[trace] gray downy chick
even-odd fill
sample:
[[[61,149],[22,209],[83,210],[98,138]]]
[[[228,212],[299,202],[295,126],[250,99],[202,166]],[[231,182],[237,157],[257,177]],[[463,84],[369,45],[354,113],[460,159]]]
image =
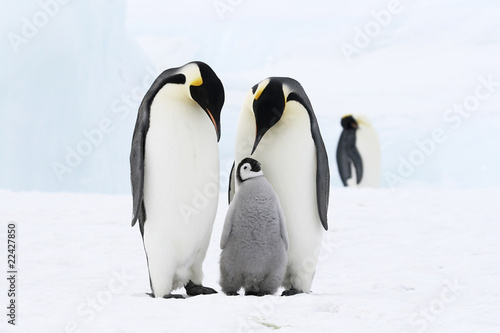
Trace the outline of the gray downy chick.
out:
[[[259,296],[275,293],[281,284],[286,269],[288,244],[288,237],[284,215],[277,195],[269,182],[265,179],[259,162],[251,158],[245,158],[239,164],[236,170],[239,187],[228,209],[222,234],[220,246],[222,250],[220,261],[220,283],[223,292],[229,295],[238,295],[238,291],[243,287],[246,295],[255,295]]]

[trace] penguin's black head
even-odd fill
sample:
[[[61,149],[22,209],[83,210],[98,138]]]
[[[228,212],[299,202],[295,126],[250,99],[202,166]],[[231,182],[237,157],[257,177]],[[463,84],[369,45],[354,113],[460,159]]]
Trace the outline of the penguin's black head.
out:
[[[221,111],[225,98],[224,89],[221,81],[210,67],[206,64],[202,62],[193,62],[186,65],[187,66],[193,64],[197,66],[199,70],[199,75],[192,79],[189,86],[189,91],[192,99],[197,102],[200,106],[208,115],[214,125],[217,135],[217,140],[219,141],[221,133],[220,122],[220,117]]]
[[[251,178],[256,178],[254,177],[262,176],[263,174],[260,163],[254,159],[247,157],[240,162],[237,168],[237,177],[240,182],[243,182]]]
[[[358,124],[357,122],[352,115],[345,115],[341,120],[341,126],[342,126],[344,130],[357,130],[358,128]]]
[[[286,103],[282,82],[274,78],[270,78],[266,85],[264,81],[256,85],[252,89],[254,96],[253,105],[252,105],[256,123],[256,137],[252,151],[253,153],[264,135],[269,129],[279,121],[283,114]]]

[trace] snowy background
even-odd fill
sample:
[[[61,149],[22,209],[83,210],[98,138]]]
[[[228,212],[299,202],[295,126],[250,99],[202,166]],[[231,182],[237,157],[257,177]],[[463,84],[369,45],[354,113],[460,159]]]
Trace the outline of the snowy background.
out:
[[[0,125],[1,145],[0,188],[15,190],[66,191],[129,194],[128,163],[129,148],[138,105],[153,79],[164,69],[179,66],[195,59],[209,63],[224,82],[227,97],[222,116],[222,135],[220,147],[223,168],[232,159],[236,122],[245,94],[256,83],[268,76],[291,76],[301,82],[313,103],[332,162],[332,187],[340,186],[334,158],[340,130],[340,117],[347,113],[362,113],[368,116],[379,133],[383,150],[383,187],[393,187],[392,174],[403,176],[404,184],[417,183],[442,187],[464,188],[500,185],[498,135],[500,96],[500,85],[480,89],[481,99],[473,100],[481,78],[500,83],[498,60],[500,53],[500,5],[496,0],[468,1],[358,1],[348,5],[340,1],[307,3],[302,1],[260,2],[217,0],[179,3],[166,1],[70,1],[66,4],[45,0],[45,7],[34,1],[6,5],[1,12]],[[417,142],[425,142],[436,129],[443,129],[445,139],[422,158]],[[456,104],[465,111],[461,114],[454,110]],[[406,161],[416,167],[401,167]]]
[[[90,1],[48,0],[15,2],[3,0],[0,4],[0,217],[0,247],[4,248],[7,221],[17,221],[19,232],[19,311],[17,332],[86,332],[185,331],[242,332],[280,329],[284,332],[306,331],[399,332],[435,331],[500,332],[500,207],[500,131],[500,3],[496,0],[410,0],[311,1],[216,0],[204,1]],[[222,113],[221,175],[227,175],[232,159],[237,118],[247,90],[267,76],[290,76],[301,82],[312,101],[330,157],[332,195],[329,216],[330,224],[313,288],[314,294],[285,299],[274,296],[229,299],[219,295],[173,303],[144,297],[148,285],[144,254],[138,230],[129,227],[130,197],[128,155],[138,105],[154,78],[166,68],[179,66],[193,60],[205,61],[215,70],[225,86],[226,100]],[[353,190],[341,188],[335,161],[335,151],[340,131],[340,117],[347,113],[367,114],[379,134],[382,148],[382,190]],[[206,284],[218,288],[217,244],[227,205],[222,198],[205,266]],[[0,332],[8,329],[5,318],[0,323]],[[6,281],[0,280],[0,290],[7,290]],[[220,191],[227,189],[225,176]]]

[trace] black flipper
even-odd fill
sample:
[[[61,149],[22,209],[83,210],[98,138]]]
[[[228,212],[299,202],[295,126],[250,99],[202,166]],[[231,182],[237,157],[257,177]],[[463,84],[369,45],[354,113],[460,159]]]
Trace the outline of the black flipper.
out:
[[[339,139],[337,150],[337,163],[339,172],[343,185],[347,187],[347,180],[352,177],[351,169],[353,164],[356,171],[356,180],[358,185],[361,182],[363,174],[363,166],[362,159],[356,147],[356,134],[355,130],[343,130],[343,131]]]
[[[235,180],[235,176],[234,172],[235,166],[235,162],[233,162],[229,178],[228,193],[228,204],[230,204],[234,196],[235,192],[235,185],[236,187]]]
[[[133,208],[132,227],[139,219],[141,234],[143,235],[145,216],[145,210],[143,202],[144,172],[145,139],[149,126],[149,109],[143,108],[144,100],[140,107],[133,136],[130,157],[131,179],[133,202]]]
[[[330,178],[328,156],[320,131],[318,123],[310,102],[301,85],[295,80],[288,78],[282,78],[283,82],[291,87],[293,92],[288,95],[287,102],[295,100],[303,105],[306,109],[309,115],[311,130],[311,134],[316,147],[317,168],[316,177],[316,189],[318,210],[321,222],[325,230],[328,230],[327,216],[329,201]]]
[[[145,147],[146,136],[149,129],[150,115],[150,107],[156,95],[162,87],[168,83],[181,84],[185,83],[186,77],[182,74],[177,74],[178,68],[174,68],[165,71],[155,80],[143,99],[139,108],[132,141],[130,157],[131,178],[133,201],[133,209],[132,226],[134,226],[139,219],[141,234],[143,234],[146,213],[143,201],[144,177],[144,169]]]

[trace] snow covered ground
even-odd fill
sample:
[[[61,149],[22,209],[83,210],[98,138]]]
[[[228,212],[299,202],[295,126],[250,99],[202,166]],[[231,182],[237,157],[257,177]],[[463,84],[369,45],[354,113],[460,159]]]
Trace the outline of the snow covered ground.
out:
[[[0,332],[263,332],[278,330],[287,332],[500,332],[500,326],[500,232],[498,200],[500,189],[461,190],[409,189],[339,189],[332,191],[329,219],[330,229],[325,233],[322,250],[311,294],[288,297],[273,296],[257,297],[228,297],[222,294],[192,297],[185,300],[153,299],[144,294],[150,288],[139,229],[129,227],[131,197],[115,195],[23,193],[0,191],[0,206],[3,221],[17,221],[19,249],[18,317],[16,329],[8,326],[5,319],[0,322]],[[204,266],[205,284],[219,291],[218,276],[219,241],[227,205],[222,195],[218,213]],[[2,243],[6,238],[7,223],[1,223],[0,236]],[[6,279],[1,279],[0,290],[7,290]]]

